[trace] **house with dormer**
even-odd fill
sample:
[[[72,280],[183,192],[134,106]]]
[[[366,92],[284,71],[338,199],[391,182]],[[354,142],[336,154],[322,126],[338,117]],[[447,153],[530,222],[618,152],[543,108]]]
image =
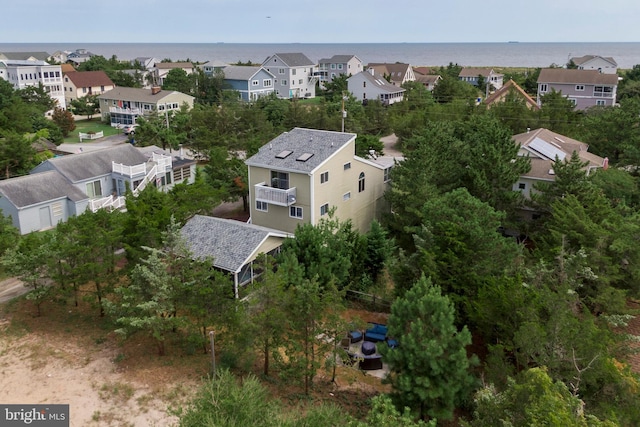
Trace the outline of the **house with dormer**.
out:
[[[113,89],[115,85],[103,70],[97,71],[76,71],[65,73],[63,78],[64,86],[65,100],[68,105],[74,100],[91,95],[100,95]]]
[[[363,63],[356,55],[335,55],[330,58],[324,58],[319,60],[318,67],[316,74],[319,79],[320,85],[330,82],[335,78],[342,75],[351,76],[363,71]]]
[[[195,97],[176,91],[169,91],[163,90],[159,87],[155,86],[149,89],[121,87],[117,87],[103,94],[98,96],[101,115],[103,121],[110,121],[111,126],[116,127],[124,125],[135,124],[137,117],[154,113],[164,114],[167,112],[180,109],[183,104],[187,104],[188,108],[193,108],[194,101]]]
[[[315,63],[301,53],[277,53],[266,58],[262,65],[266,70],[275,76],[274,87],[274,91],[278,98],[284,99],[301,98],[315,98],[315,93],[316,85],[318,78],[315,74]]]
[[[412,66],[410,64],[398,63],[368,63],[366,69],[374,74],[372,75],[378,75],[383,76],[383,78],[387,80],[393,85],[398,87],[402,86],[405,82],[415,81],[416,79]]]
[[[538,79],[537,104],[541,105],[543,95],[554,90],[558,92],[573,102],[577,110],[583,110],[595,106],[613,106],[616,102],[618,79],[617,74],[612,74],[602,73],[596,70],[567,69],[557,68],[541,69]]]
[[[368,69],[352,76],[347,79],[348,91],[357,99],[365,104],[370,100],[375,100],[379,101],[384,105],[390,105],[397,102],[403,101],[406,90],[390,83],[381,75],[373,75],[374,69]]]
[[[569,160],[575,151],[582,162],[586,163],[585,173],[589,174],[596,169],[608,167],[608,159],[588,152],[588,145],[582,142],[543,128],[538,129],[515,135],[513,141],[520,146],[518,156],[530,158],[531,166],[529,171],[521,176],[513,186],[513,190],[522,192],[525,198],[529,199],[532,193],[536,192],[536,184],[543,182],[553,182],[555,178],[554,166],[556,158],[561,161]],[[529,211],[529,215],[535,214]]]
[[[616,61],[611,57],[604,57],[597,55],[586,55],[579,57],[573,57],[569,59],[580,70],[595,70],[601,73],[608,74],[617,74],[617,70],[618,66]]]
[[[463,67],[458,76],[460,78],[458,79],[479,87],[481,77],[489,86],[496,90],[500,89],[503,85],[503,81],[504,75],[497,72],[491,68],[479,68]]]
[[[227,66],[223,68],[224,81],[228,87],[224,90],[229,90],[236,91],[239,95],[240,100],[245,101],[254,101],[263,96],[268,96],[274,92],[274,83],[277,78],[263,67],[259,66]]]
[[[395,160],[387,157],[374,157],[366,159],[355,155],[355,144],[356,134],[301,128],[295,128],[283,133],[266,144],[254,155],[247,159],[251,223],[257,225],[290,233],[294,233],[298,225],[309,224],[316,225],[333,210],[336,218],[342,221],[351,220],[355,229],[366,233],[373,219],[378,218],[387,206],[383,197],[389,178],[389,172]]]

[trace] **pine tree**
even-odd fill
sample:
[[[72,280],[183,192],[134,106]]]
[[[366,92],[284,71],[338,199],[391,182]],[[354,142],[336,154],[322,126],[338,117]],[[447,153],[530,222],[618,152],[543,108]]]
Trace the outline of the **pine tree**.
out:
[[[398,408],[408,407],[418,412],[421,418],[451,419],[456,404],[470,393],[475,380],[469,371],[470,367],[476,363],[476,358],[468,358],[465,347],[471,343],[471,335],[466,326],[459,332],[454,322],[455,314],[453,305],[446,296],[442,295],[439,287],[423,276],[404,296],[393,303],[388,323],[388,335],[398,340],[401,346],[396,350],[379,344],[378,349],[391,370],[388,380],[393,386],[392,396]]]

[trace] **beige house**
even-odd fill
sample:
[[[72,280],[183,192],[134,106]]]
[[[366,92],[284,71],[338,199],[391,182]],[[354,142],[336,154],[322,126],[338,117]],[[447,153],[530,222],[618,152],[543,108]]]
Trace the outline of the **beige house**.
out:
[[[586,162],[585,173],[588,174],[595,169],[608,167],[608,159],[589,153],[587,144],[542,128],[534,130],[515,135],[512,139],[521,146],[518,155],[522,157],[527,156],[531,161],[531,168],[527,173],[523,174],[513,186],[513,190],[522,192],[525,198],[529,199],[536,191],[535,187],[538,182],[551,182],[555,180],[554,164],[556,157],[561,161],[569,160],[574,152],[577,152],[582,162]]]
[[[488,84],[494,89],[499,90],[503,85],[503,81],[504,75],[496,72],[491,68],[474,68],[464,67],[459,74],[459,80],[467,82],[475,86],[479,86],[480,75],[484,80]]]
[[[99,95],[111,90],[116,87],[104,71],[75,71],[64,73],[64,79],[63,77],[65,100],[68,106],[72,101],[90,95]]]
[[[249,183],[251,223],[293,234],[298,225],[319,223],[321,219],[327,218],[330,210],[335,208],[335,217],[341,221],[351,220],[355,229],[364,232],[368,231],[371,221],[379,216],[386,207],[383,197],[389,178],[389,172],[394,163],[394,158],[382,157],[365,159],[355,155],[356,134],[298,128],[282,134],[260,148],[259,152],[247,160]]]
[[[122,87],[116,87],[98,97],[102,119],[105,120],[110,117],[111,126],[117,127],[123,125],[135,124],[138,116],[157,112],[161,114],[173,110],[179,110],[185,102],[189,108],[192,108],[194,103],[194,97],[177,91],[168,91],[162,90],[158,87],[153,87],[150,89],[146,89]]]
[[[185,71],[187,75],[192,74],[195,70],[194,65],[190,62],[156,62],[153,67],[152,72],[153,79],[155,85],[161,86],[164,84],[164,80],[170,71],[174,69],[181,69]]]
[[[498,90],[485,99],[484,103],[489,107],[497,103],[505,102],[507,96],[511,94],[520,99],[524,102],[526,107],[530,110],[538,110],[541,108],[534,99],[528,94],[516,83],[511,79]]]

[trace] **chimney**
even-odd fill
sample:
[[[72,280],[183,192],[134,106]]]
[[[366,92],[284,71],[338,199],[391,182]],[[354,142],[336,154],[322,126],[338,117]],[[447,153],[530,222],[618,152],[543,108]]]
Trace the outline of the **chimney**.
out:
[[[158,94],[161,90],[161,87],[157,86],[153,86],[151,89],[151,94],[154,95]]]
[[[180,143],[179,150],[179,158],[182,160],[184,160],[184,150],[182,145]]]
[[[609,161],[608,157],[606,157],[603,159],[603,163],[602,166],[603,170],[607,170],[609,165]]]

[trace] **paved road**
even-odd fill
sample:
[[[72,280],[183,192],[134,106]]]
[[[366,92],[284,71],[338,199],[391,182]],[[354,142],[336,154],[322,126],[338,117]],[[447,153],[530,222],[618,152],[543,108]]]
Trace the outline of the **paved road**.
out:
[[[11,278],[0,281],[0,303],[6,302],[12,299],[29,291],[29,289],[25,286],[24,286],[23,282],[16,278]]]
[[[123,134],[117,134],[91,141],[84,141],[81,143],[64,143],[58,146],[58,150],[70,153],[76,153],[97,150],[129,142],[127,136]]]

